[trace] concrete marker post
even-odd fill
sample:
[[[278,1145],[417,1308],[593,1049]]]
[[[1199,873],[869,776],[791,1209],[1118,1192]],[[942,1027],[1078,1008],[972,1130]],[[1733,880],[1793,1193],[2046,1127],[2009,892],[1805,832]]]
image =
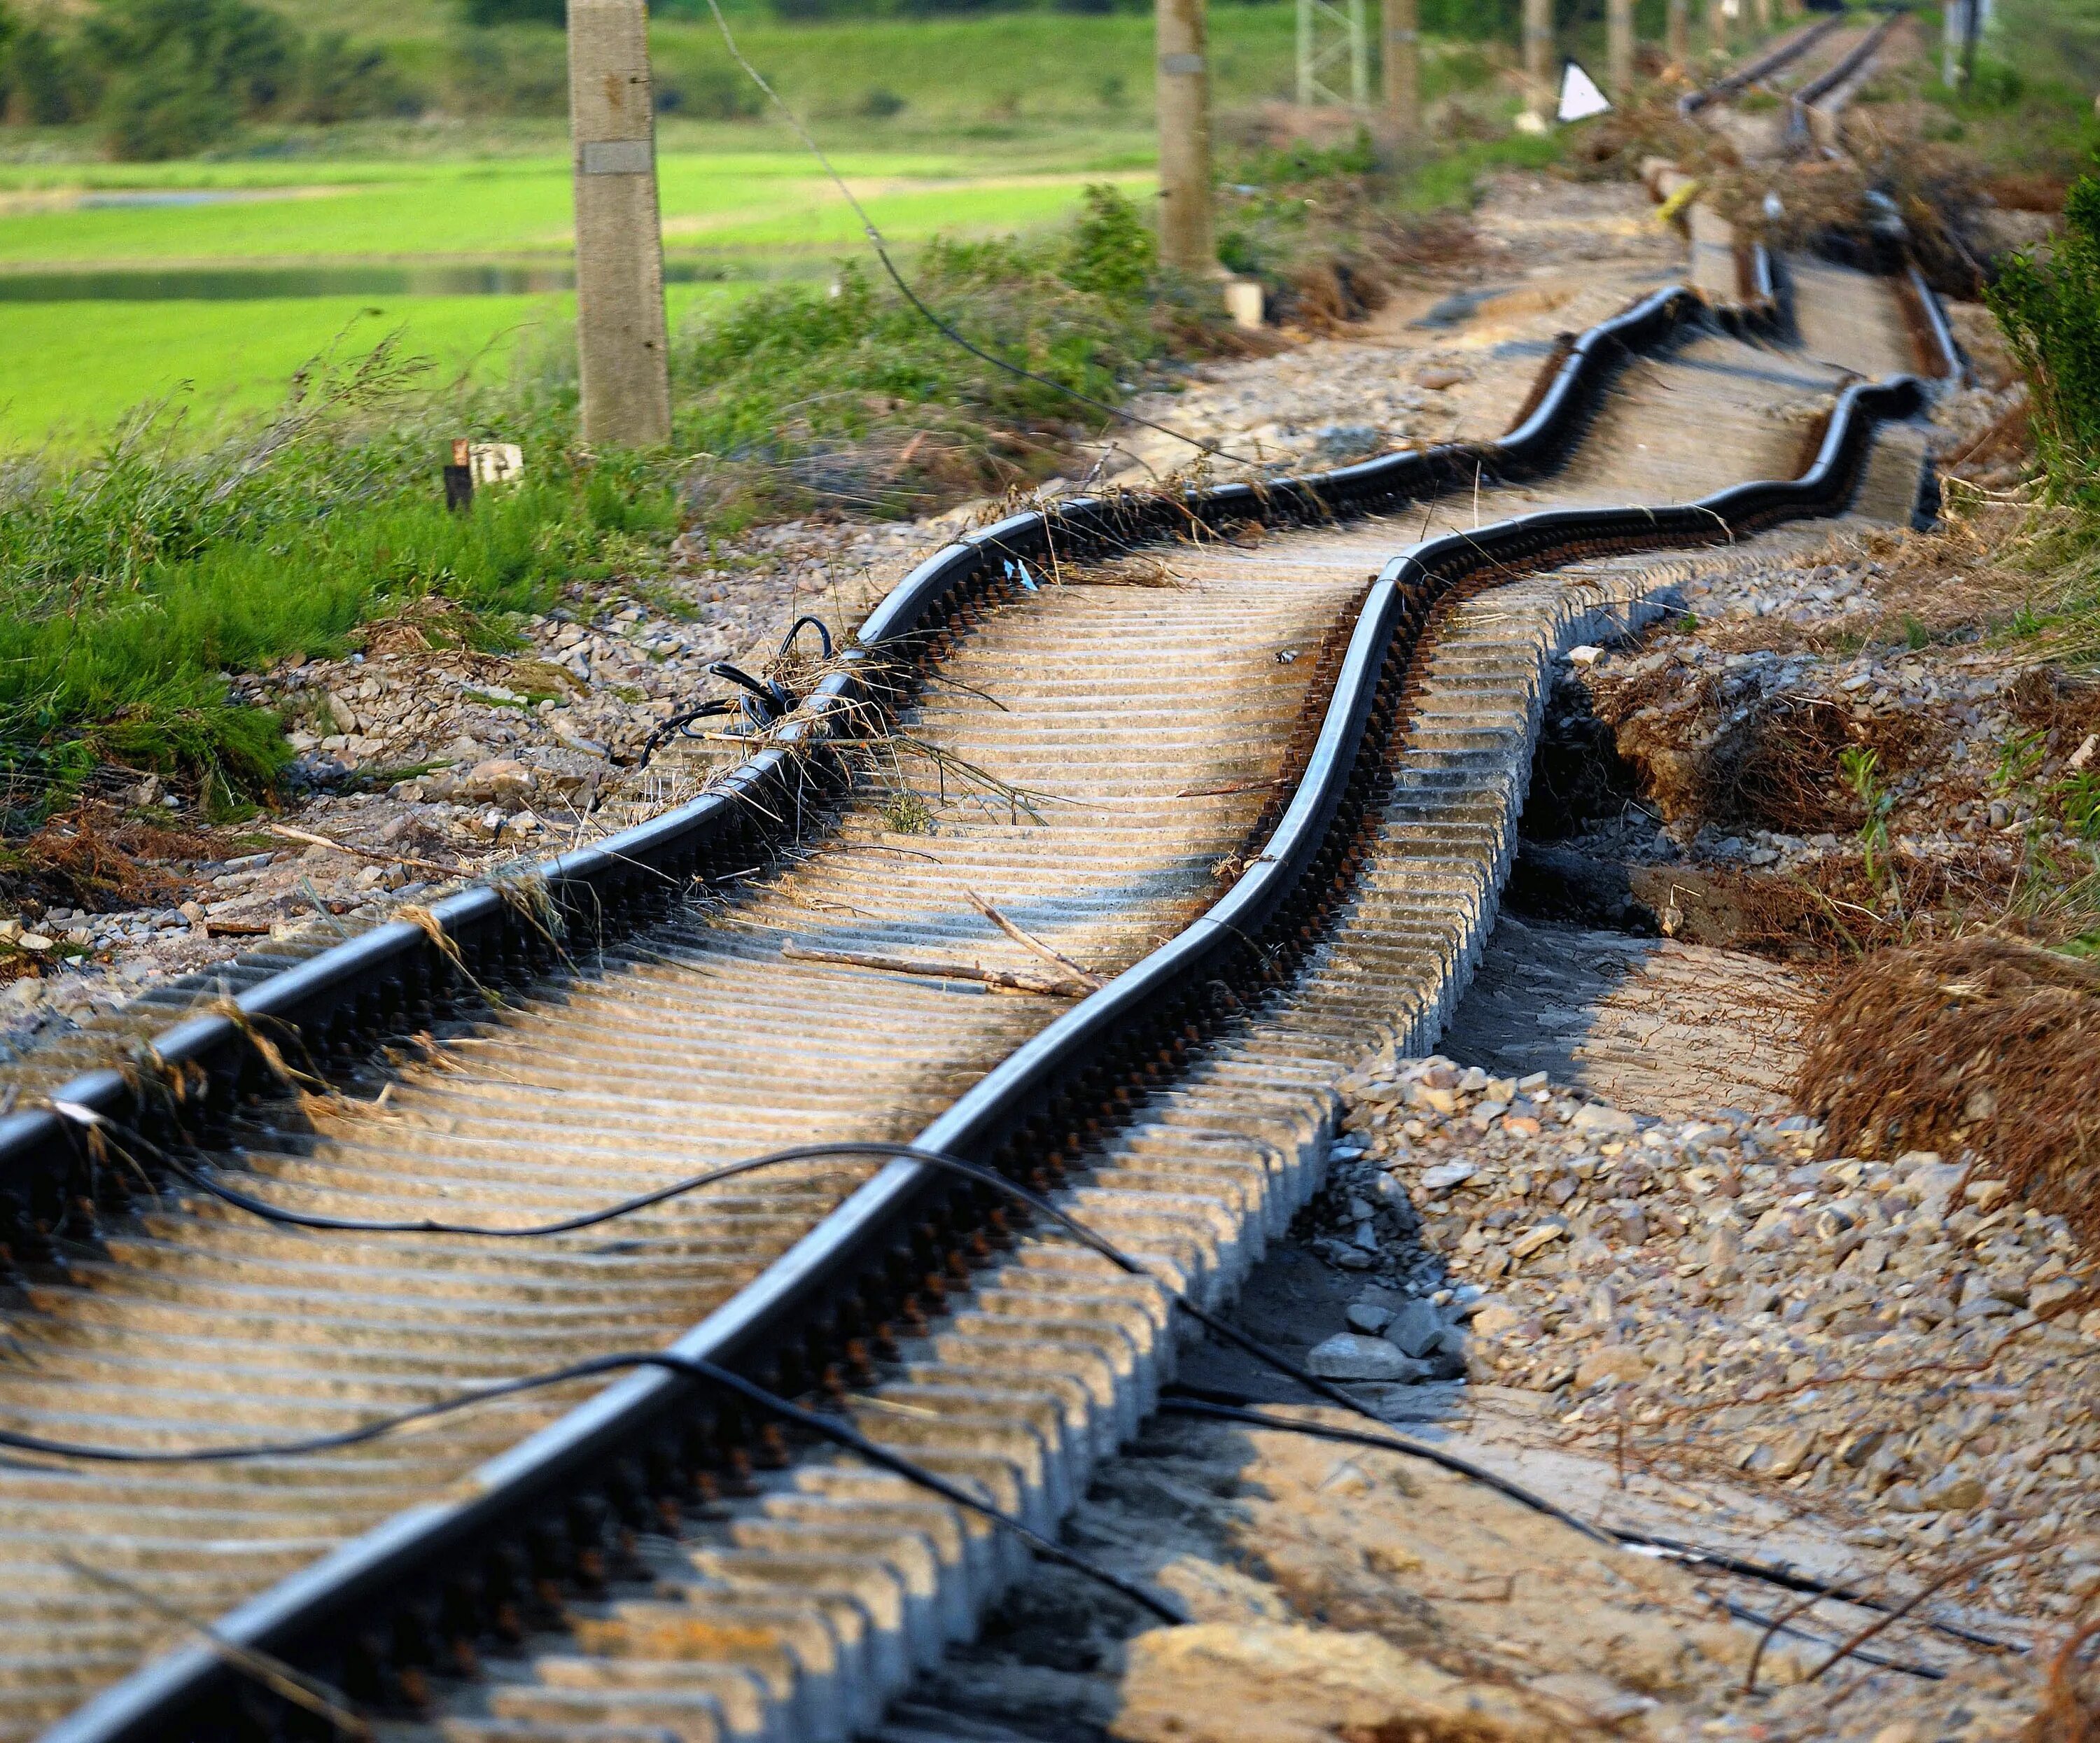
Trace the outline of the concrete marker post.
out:
[[[671,423],[661,240],[645,0],[567,0],[568,47],[574,174],[582,435],[587,443],[638,447],[660,447],[669,440]]]
[[[1523,56],[1531,112],[1540,121],[1550,121],[1557,110],[1557,93],[1554,58],[1553,0],[1524,0],[1523,15]]]
[[[1688,68],[1690,63],[1688,0],[1667,0],[1665,51],[1670,65],[1679,69]]]
[[[1204,0],[1156,0],[1157,95],[1161,202],[1159,230],[1161,256],[1165,263],[1185,272],[1210,277],[1217,272],[1214,227],[1208,80]]]
[[[1607,61],[1610,98],[1622,106],[1630,102],[1634,82],[1635,43],[1633,0],[1607,0],[1608,52]]]
[[[1418,134],[1421,126],[1419,60],[1418,0],[1383,0],[1383,93],[1388,125],[1399,135]]]

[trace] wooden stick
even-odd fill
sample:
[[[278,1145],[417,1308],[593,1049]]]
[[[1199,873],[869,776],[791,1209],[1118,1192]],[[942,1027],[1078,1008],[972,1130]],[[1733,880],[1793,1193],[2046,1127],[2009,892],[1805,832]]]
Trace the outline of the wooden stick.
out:
[[[1021,928],[980,894],[966,888],[963,894],[978,911],[1020,945],[1052,964],[1064,969],[1085,985],[1089,991],[1100,989],[1101,980],[1074,961]]]
[[[974,964],[924,962],[858,951],[829,950],[799,945],[791,941],[782,945],[781,955],[788,960],[839,964],[918,977],[971,981],[1002,991],[1072,998],[1083,997],[1094,988],[1089,984],[986,969]]]
[[[59,1564],[77,1575],[124,1594],[148,1609],[196,1633],[210,1649],[230,1666],[282,1698],[318,1716],[346,1736],[369,1740],[373,1734],[369,1723],[351,1707],[346,1698],[327,1683],[309,1676],[269,1654],[227,1639],[210,1624],[185,1609],[115,1573],[82,1563],[60,1553]]]
[[[269,832],[286,838],[384,863],[411,866],[450,877],[460,875],[458,867],[449,867],[412,856],[365,849],[285,824],[273,823],[265,825]]]

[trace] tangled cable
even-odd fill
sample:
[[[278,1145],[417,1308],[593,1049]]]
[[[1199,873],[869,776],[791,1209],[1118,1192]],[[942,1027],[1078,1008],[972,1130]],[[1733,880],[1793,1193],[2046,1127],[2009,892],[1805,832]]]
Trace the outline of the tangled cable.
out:
[[[1378,1425],[1377,1434],[1273,1416],[1249,1407],[1256,1401],[1202,1388],[1175,1388],[1161,1401],[1162,1411],[1246,1424],[1402,1454],[1481,1484],[1605,1547],[1637,1549],[1888,1613],[1886,1601],[1804,1574],[1665,1538],[1594,1525],[1513,1480],[1457,1454],[1392,1432],[1383,1418],[1351,1395],[1203,1308],[1046,1197],[994,1170],[941,1151],[885,1140],[810,1143],[740,1159],[633,1197],[551,1223],[517,1227],[335,1217],[285,1209],[227,1185],[179,1158],[156,1150],[161,1162],[185,1182],[232,1207],[272,1222],[317,1231],[429,1234],[492,1239],[542,1238],[599,1226],[725,1180],[790,1163],[849,1156],[885,1158],[924,1165],[1001,1193],[1043,1216],[1125,1273],[1149,1281],[1201,1326],[1327,1401]],[[1119,1592],[1171,1624],[1187,1619],[1155,1595],[1043,1538],[1025,1525],[830,1419],[780,1398],[741,1376],[699,1358],[647,1352],[613,1356],[475,1390],[338,1432],[296,1442],[154,1452],[87,1446],[0,1431],[0,1446],[53,1456],[126,1463],[221,1462],[335,1450],[375,1440],[402,1427],[489,1401],[620,1370],[655,1366],[723,1386],[743,1399],[1006,1526],[1055,1560]],[[1926,1617],[1923,1625],[1950,1638],[1992,1649],[2023,1651],[2018,1644]],[[1935,1679],[1943,1672],[1857,1651],[1862,1661]],[[59,1111],[78,1121],[86,1112],[60,1103]],[[1745,1618],[1764,1623],[1771,1620],[1746,1611]]]
[[[776,678],[754,676],[727,660],[717,660],[705,667],[708,674],[739,686],[743,695],[713,698],[662,722],[645,739],[635,767],[646,768],[657,749],[674,737],[695,738],[702,736],[688,730],[698,721],[740,713],[745,735],[756,734],[788,715],[797,704],[796,695]],[[804,627],[814,627],[820,636],[820,660],[829,660],[833,651],[833,641],[827,626],[819,618],[806,614],[795,619],[782,640],[773,662],[776,666],[788,657]]]

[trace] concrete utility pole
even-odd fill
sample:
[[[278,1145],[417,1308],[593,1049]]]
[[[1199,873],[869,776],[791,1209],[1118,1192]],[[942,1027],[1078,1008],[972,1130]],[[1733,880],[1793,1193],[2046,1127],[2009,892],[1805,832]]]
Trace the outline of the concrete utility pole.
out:
[[[1160,240],[1162,258],[1167,263],[1187,272],[1207,276],[1216,271],[1211,151],[1209,95],[1204,0],[1156,0],[1157,96],[1161,195]]]
[[[1633,89],[1635,67],[1635,27],[1632,0],[1607,0],[1608,51],[1608,73],[1610,97],[1622,105],[1630,99]]]
[[[1523,15],[1524,65],[1533,113],[1542,120],[1551,120],[1557,110],[1557,94],[1554,58],[1553,0],[1524,0]]]
[[[1383,73],[1384,105],[1388,124],[1397,133],[1408,135],[1419,131],[1421,125],[1419,67],[1418,0],[1383,0]]]
[[[645,0],[567,0],[568,44],[575,195],[582,434],[586,443],[657,447],[670,439],[670,409],[660,214],[654,147],[652,85],[648,60]]]
[[[1667,0],[1665,51],[1668,60],[1672,66],[1683,68],[1689,66],[1688,18],[1688,0]]]
[[[1727,9],[1732,0],[1705,0],[1709,29],[1710,49],[1715,55],[1726,56],[1730,48],[1730,17]]]

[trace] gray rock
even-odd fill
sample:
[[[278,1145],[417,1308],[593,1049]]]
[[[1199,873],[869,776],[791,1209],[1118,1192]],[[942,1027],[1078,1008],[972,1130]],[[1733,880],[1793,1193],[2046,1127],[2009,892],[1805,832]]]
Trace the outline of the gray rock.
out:
[[[1375,1337],[1385,1330],[1395,1317],[1392,1309],[1362,1300],[1350,1304],[1344,1315],[1351,1330],[1365,1335]]]
[[[1584,1135],[1607,1136],[1630,1134],[1637,1129],[1636,1118],[1629,1112],[1597,1103],[1587,1103],[1578,1108],[1568,1123],[1573,1131]]]
[[[1392,1381],[1421,1378],[1427,1370],[1383,1339],[1339,1332],[1313,1348],[1306,1358],[1307,1370],[1317,1376],[1329,1379]]]
[[[1418,1359],[1427,1365],[1428,1378],[1439,1381],[1463,1379],[1468,1371],[1465,1333],[1458,1326],[1446,1326],[1440,1329]]]
[[[1385,1339],[1410,1357],[1424,1358],[1439,1335],[1446,1329],[1444,1317],[1432,1304],[1419,1299],[1408,1301],[1392,1317],[1382,1332]]]

